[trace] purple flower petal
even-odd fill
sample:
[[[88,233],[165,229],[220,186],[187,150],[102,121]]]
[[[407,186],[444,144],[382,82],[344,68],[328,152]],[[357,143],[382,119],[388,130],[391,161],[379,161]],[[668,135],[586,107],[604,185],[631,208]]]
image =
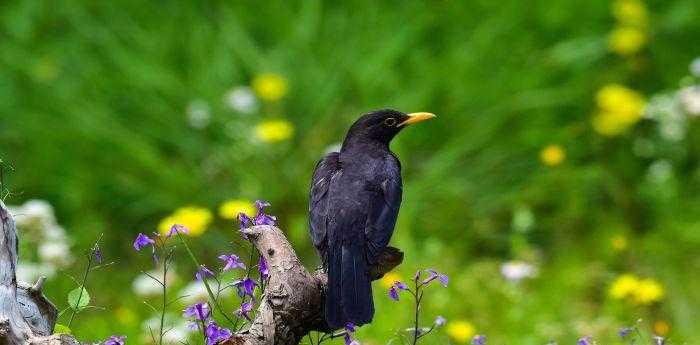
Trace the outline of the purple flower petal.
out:
[[[172,225],[169,231],[166,235],[167,238],[171,238],[170,237],[177,234],[178,232],[183,234],[187,234],[189,233],[189,229],[183,225],[179,224],[175,224],[173,225]]]
[[[110,338],[103,342],[103,345],[124,345],[125,343],[126,336],[111,336]]]
[[[265,213],[258,213],[253,220],[253,225],[259,226],[260,225],[267,225],[274,226],[276,222],[276,217],[264,214]]]
[[[399,294],[397,289],[395,288],[397,287],[392,286],[389,290],[389,292],[388,293],[390,298],[396,301],[399,301]]]
[[[204,265],[200,265],[200,269],[196,272],[195,277],[197,281],[202,281],[205,277],[209,276],[213,277],[216,275]]]
[[[592,340],[592,336],[586,336],[577,340],[577,345],[592,345],[591,340]]]
[[[240,259],[237,255],[231,254],[229,255],[223,254],[218,257],[218,258],[226,263],[225,264],[225,265],[222,269],[222,271],[228,271],[232,269],[238,268],[245,269],[246,267],[245,265]]]
[[[251,222],[251,218],[244,213],[240,212],[242,213],[239,213],[238,217],[240,224],[240,230],[243,230],[249,227],[250,227]]]
[[[266,261],[264,257],[262,256],[261,255],[258,265],[258,269],[262,280],[267,280],[269,276],[269,269]]]
[[[240,307],[236,312],[236,313],[239,317],[243,317],[249,321],[253,321],[252,320],[249,315],[249,313],[253,310],[253,306],[252,303],[242,303]]]
[[[205,330],[205,335],[207,339],[207,345],[213,345],[218,342],[227,340],[232,334],[230,330],[226,328],[219,327],[214,321],[210,321]]]
[[[618,334],[621,337],[619,338],[623,338],[623,339],[633,331],[633,328],[629,327],[624,327],[619,329]]]
[[[136,251],[140,251],[142,248],[146,246],[155,244],[155,241],[150,238],[142,233],[139,233],[133,243],[133,247],[134,247]]]
[[[396,281],[393,283],[393,287],[394,286],[398,289],[406,291],[409,290],[408,286],[402,282],[400,281]]]
[[[194,317],[195,320],[205,320],[209,317],[210,313],[210,309],[206,303],[197,303],[187,307],[183,312],[183,317],[189,318],[190,317]]]
[[[101,250],[99,246],[100,245],[96,245],[93,252],[94,257],[97,263],[99,264],[102,262],[103,258]]]
[[[440,327],[446,324],[447,320],[443,317],[441,316],[437,316],[434,322],[434,323],[436,327]]]
[[[472,344],[475,345],[485,345],[486,343],[486,336],[482,335],[475,335],[472,339]]]
[[[234,282],[234,286],[236,286],[239,297],[249,296],[254,299],[255,298],[254,294],[254,290],[257,284],[252,278],[246,277],[245,279],[236,281]]]
[[[354,333],[355,332],[357,328],[352,322],[348,322],[345,326],[345,330],[350,333]]]
[[[256,209],[259,211],[257,212],[261,212],[265,209],[264,208],[271,206],[272,205],[268,202],[263,200],[256,200],[254,204]]]

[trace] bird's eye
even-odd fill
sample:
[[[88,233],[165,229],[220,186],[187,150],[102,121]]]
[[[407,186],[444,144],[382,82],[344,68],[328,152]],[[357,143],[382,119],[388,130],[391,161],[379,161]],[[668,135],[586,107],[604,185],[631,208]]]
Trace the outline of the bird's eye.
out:
[[[395,118],[391,118],[391,117],[384,120],[384,124],[387,126],[392,126],[396,125],[397,121]]]

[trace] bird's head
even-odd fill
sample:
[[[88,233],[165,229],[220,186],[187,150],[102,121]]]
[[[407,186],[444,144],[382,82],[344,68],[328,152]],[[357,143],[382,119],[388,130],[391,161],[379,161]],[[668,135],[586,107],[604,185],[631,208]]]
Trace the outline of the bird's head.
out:
[[[434,114],[425,112],[411,113],[407,114],[393,109],[384,109],[368,113],[362,116],[353,124],[349,130],[345,140],[344,146],[350,142],[375,142],[389,145],[387,144],[403,129],[412,124],[436,117]]]

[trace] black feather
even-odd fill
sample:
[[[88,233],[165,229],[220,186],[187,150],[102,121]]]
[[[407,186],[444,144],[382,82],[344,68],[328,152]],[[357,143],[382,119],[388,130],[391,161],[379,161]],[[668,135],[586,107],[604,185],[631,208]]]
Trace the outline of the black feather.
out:
[[[408,116],[399,112],[388,110],[368,114],[359,119],[351,128],[344,142],[340,153],[334,152],[327,155],[317,164],[312,180],[309,203],[310,221],[310,233],[313,243],[321,258],[328,275],[328,286],[325,311],[327,323],[333,328],[340,328],[351,322],[358,326],[371,322],[374,312],[369,267],[388,244],[393,232],[401,202],[402,191],[401,168],[399,161],[389,149],[388,143],[401,129],[387,124],[401,123]]]

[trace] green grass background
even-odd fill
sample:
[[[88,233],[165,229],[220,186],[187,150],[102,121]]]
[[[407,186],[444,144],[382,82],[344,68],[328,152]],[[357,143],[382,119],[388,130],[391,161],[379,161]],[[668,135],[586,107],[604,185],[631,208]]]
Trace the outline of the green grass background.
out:
[[[596,90],[611,81],[624,84],[648,95],[677,87],[691,60],[700,54],[700,3],[693,0],[647,1],[651,17],[648,46],[634,58],[622,58],[608,52],[605,39],[614,26],[609,1],[345,1],[22,1],[0,3],[0,158],[15,168],[5,181],[14,193],[5,201],[14,205],[31,198],[46,199],[56,207],[59,221],[67,228],[76,252],[85,251],[100,233],[105,233],[104,253],[119,263],[91,277],[93,302],[107,309],[81,313],[72,330],[82,339],[94,340],[125,333],[134,344],[142,333],[138,319],[150,314],[128,288],[137,272],[134,263],[146,264],[130,247],[135,233],[152,231],[160,219],[178,207],[192,203],[215,209],[223,200],[239,197],[272,201],[272,211],[310,267],[318,263],[306,235],[307,192],[311,171],[327,146],[339,142],[350,124],[361,112],[384,107],[437,113],[439,118],[403,132],[391,146],[402,160],[405,188],[404,200],[393,241],[407,253],[399,272],[407,279],[419,267],[435,267],[453,278],[448,289],[432,287],[424,310],[425,324],[439,314],[450,320],[467,319],[494,344],[543,344],[552,339],[567,344],[588,333],[607,343],[614,341],[616,328],[643,317],[646,321],[665,320],[672,326],[669,336],[679,344],[696,342],[700,327],[700,168],[700,127],[694,121],[684,142],[664,150],[675,168],[671,180],[658,187],[644,178],[651,161],[633,155],[634,139],[646,129],[644,123],[622,136],[604,139],[589,126]],[[264,105],[259,115],[243,116],[225,108],[221,98],[232,86],[245,85],[262,72],[276,72],[289,80],[289,93],[280,103]],[[637,307],[607,298],[606,289],[612,278],[625,271],[653,277],[665,285],[667,297],[655,307]],[[364,344],[385,344],[397,330],[408,327],[412,313],[407,299],[396,306],[376,284],[377,315],[374,323],[357,333]],[[295,137],[282,143],[253,145],[247,138],[260,118],[286,118],[295,125]],[[498,273],[499,263],[512,258],[536,258],[541,265],[539,277],[518,286],[508,285]],[[227,250],[225,243],[237,238],[236,225],[217,219],[206,234],[194,241],[199,255]],[[212,123],[201,131],[188,126],[185,109],[193,99],[203,99],[211,105]],[[538,151],[552,142],[564,147],[568,156],[563,164],[552,168],[540,164]],[[47,283],[48,295],[60,305],[74,283],[64,274]],[[530,232],[518,233],[512,226],[513,211],[524,207],[532,210],[536,223]],[[610,237],[621,232],[629,238],[631,248],[620,254],[610,249]],[[112,312],[120,307],[132,310],[139,318],[125,321]],[[448,341],[442,330],[424,343],[441,345]],[[233,122],[239,135],[227,135],[226,126]],[[82,264],[75,264],[68,274],[79,275]]]

